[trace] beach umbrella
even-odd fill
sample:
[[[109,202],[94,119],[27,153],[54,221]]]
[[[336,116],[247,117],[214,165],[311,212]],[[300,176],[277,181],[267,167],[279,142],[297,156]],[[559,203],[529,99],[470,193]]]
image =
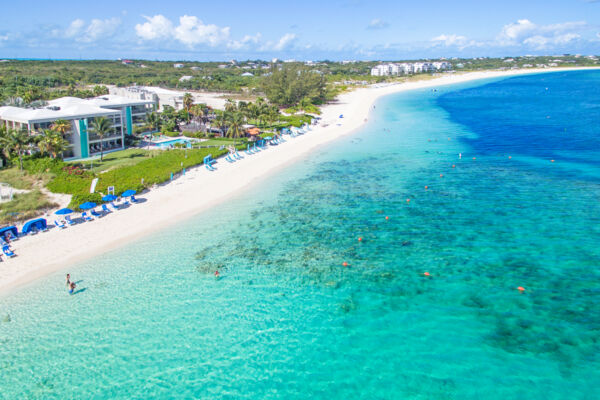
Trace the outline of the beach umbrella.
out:
[[[127,190],[121,194],[121,197],[128,197],[132,196],[136,194],[136,191],[131,189],[130,189],[128,190]]]
[[[117,199],[117,196],[110,194],[108,195],[104,195],[106,196],[102,197],[102,201],[109,202],[109,201],[113,201]]]
[[[68,214],[73,213],[73,210],[68,208],[63,208],[55,212],[56,215],[64,215]]]
[[[96,207],[97,204],[93,202],[86,202],[80,205],[79,204],[79,208],[83,210],[91,209],[95,207]]]
[[[273,138],[270,136],[263,138],[266,140],[270,140]]]

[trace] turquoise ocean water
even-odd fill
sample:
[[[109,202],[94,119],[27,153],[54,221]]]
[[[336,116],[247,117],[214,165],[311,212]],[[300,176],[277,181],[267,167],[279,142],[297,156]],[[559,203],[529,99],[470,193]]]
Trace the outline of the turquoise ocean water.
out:
[[[558,72],[403,93],[380,99],[365,128],[315,152],[217,209],[190,218],[188,222],[43,279],[0,300],[0,399],[132,398],[281,399],[598,399],[600,390],[600,72]],[[63,273],[70,272],[83,291],[72,297],[65,294]],[[215,280],[214,270],[219,269],[223,278]]]

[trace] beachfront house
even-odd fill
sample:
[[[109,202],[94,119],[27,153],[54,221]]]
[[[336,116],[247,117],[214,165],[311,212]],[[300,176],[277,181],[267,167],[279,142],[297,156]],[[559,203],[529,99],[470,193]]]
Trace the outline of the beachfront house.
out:
[[[65,120],[71,123],[71,131],[65,133],[64,137],[70,144],[63,154],[64,159],[80,159],[89,157],[100,153],[100,141],[104,151],[112,151],[125,149],[125,135],[133,135],[133,126],[145,124],[148,111],[154,110],[157,102],[153,100],[136,100],[114,95],[105,95],[89,99],[83,99],[72,97],[64,97],[49,101],[46,106],[38,108],[25,108],[8,106],[0,107],[0,123],[11,129],[27,130],[33,136],[42,130],[50,128],[56,120]],[[106,117],[111,121],[112,131],[101,139],[91,131],[92,122],[99,117]]]

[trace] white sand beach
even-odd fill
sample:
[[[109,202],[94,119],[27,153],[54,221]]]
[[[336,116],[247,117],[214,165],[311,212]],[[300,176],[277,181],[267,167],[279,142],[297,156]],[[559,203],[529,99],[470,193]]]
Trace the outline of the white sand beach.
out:
[[[219,170],[211,172],[200,166],[188,171],[186,175],[168,184],[158,187],[139,196],[147,201],[116,212],[94,221],[71,226],[63,230],[55,228],[47,232],[13,242],[12,246],[18,256],[0,263],[0,295],[56,271],[64,269],[79,261],[93,257],[169,226],[220,203],[226,199],[238,194],[254,182],[264,179],[266,175],[304,156],[319,146],[354,131],[365,123],[376,100],[381,96],[413,89],[435,87],[478,79],[542,72],[550,72],[555,70],[531,70],[495,71],[442,75],[438,78],[399,84],[374,86],[360,89],[341,95],[335,103],[324,106],[321,123],[307,134],[294,138],[288,138],[286,142],[273,148],[245,158],[232,164],[220,160],[216,166]],[[339,119],[340,114],[344,115],[344,119]],[[49,223],[54,219],[50,216]]]

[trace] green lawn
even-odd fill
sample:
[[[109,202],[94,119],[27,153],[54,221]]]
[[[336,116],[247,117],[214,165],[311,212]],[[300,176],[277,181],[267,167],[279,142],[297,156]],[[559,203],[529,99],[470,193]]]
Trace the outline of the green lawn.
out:
[[[99,158],[97,159],[81,161],[80,160],[68,162],[69,164],[80,165],[85,169],[97,173],[115,168],[135,165],[140,162],[153,156],[151,155],[156,153],[160,150],[129,149],[120,151],[114,152],[104,155],[102,163]]]
[[[0,182],[5,183],[9,185],[14,188],[18,189],[31,190],[37,182],[38,183],[45,184],[48,180],[50,178],[41,174],[29,175],[26,171],[22,171],[17,167],[12,167],[4,170],[0,170]]]

